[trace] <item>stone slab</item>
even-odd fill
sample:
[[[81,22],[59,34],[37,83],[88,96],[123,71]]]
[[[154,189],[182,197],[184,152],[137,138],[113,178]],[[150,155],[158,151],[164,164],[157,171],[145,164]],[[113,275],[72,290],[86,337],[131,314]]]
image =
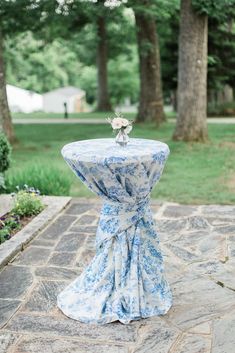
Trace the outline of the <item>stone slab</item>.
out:
[[[232,304],[226,306],[226,304],[223,306],[217,306],[213,303],[206,304],[198,306],[185,304],[186,305],[173,305],[172,309],[166,314],[166,318],[170,320],[173,324],[180,328],[180,329],[185,330],[191,329],[197,325],[217,317],[225,312],[228,312]]]
[[[15,264],[32,265],[43,265],[48,259],[52,250],[41,247],[29,246],[22,252],[21,252],[15,260],[14,262]]]
[[[175,255],[180,259],[183,261],[190,263],[194,261],[199,260],[199,257],[190,251],[181,247],[174,245],[170,244],[166,244],[166,245],[174,255]]]
[[[177,337],[179,333],[179,331],[173,327],[169,326],[163,319],[154,318],[149,320],[151,324],[146,325],[143,329],[140,329],[139,334],[139,339],[140,341],[136,347],[132,352],[135,353],[146,353],[155,352],[168,353],[170,348]]]
[[[197,207],[190,206],[186,205],[168,205],[165,209],[163,213],[163,216],[167,218],[171,218],[186,217],[191,215],[195,212],[197,211]]]
[[[191,329],[190,328],[190,333],[195,333],[203,335],[210,335],[211,333],[211,322],[209,321],[205,322],[202,322],[204,323],[197,325]]]
[[[4,268],[4,269],[0,274],[0,298],[5,299],[18,299],[22,297],[27,291],[29,289],[33,282],[33,277],[30,268],[26,267],[14,266],[9,265]]]
[[[74,225],[76,226],[83,225],[97,224],[97,217],[94,217],[94,215],[89,215],[89,214],[87,215],[82,215],[77,221]]]
[[[221,261],[214,259],[209,260],[200,262],[196,262],[189,265],[188,269],[190,269],[190,271],[196,275],[203,275],[214,276],[215,274],[219,274],[224,271],[224,265]]]
[[[40,267],[35,270],[35,275],[46,279],[57,280],[72,280],[76,278],[81,272],[81,270],[80,268],[70,269],[66,268],[49,266],[44,266],[46,267]]]
[[[231,353],[235,351],[235,311],[233,311],[230,315],[214,321],[213,326],[213,332],[212,349],[212,353]]]
[[[88,234],[86,233],[94,234],[96,233],[97,227],[98,226],[84,226],[80,225],[78,226],[72,226],[70,229],[71,232],[77,232],[83,234]]]
[[[194,217],[189,217],[187,220],[187,230],[207,230],[207,231],[211,229],[211,227],[207,220],[206,221],[205,217],[199,216],[192,216]]]
[[[235,235],[235,224],[231,225],[227,225],[222,227],[216,227],[215,230],[216,230],[218,234],[226,235],[230,236],[228,235]],[[234,223],[235,221],[235,213],[234,215]]]
[[[54,252],[48,262],[49,265],[55,266],[70,267],[74,261],[76,257],[76,253],[74,252]]]
[[[224,259],[226,255],[226,238],[212,231],[208,232],[204,231],[196,231],[182,234],[181,236],[174,241],[174,245],[169,244],[169,246],[175,254],[184,260],[188,262],[188,261],[193,262],[191,261],[197,260],[196,257],[201,261],[205,261],[207,259]],[[181,250],[174,249],[175,246],[178,246]],[[192,256],[189,255],[192,254]]]
[[[58,353],[97,353],[97,352],[101,353],[105,353],[109,352],[114,353],[128,353],[128,348],[124,346],[118,344],[106,343],[92,343],[81,341],[69,340],[65,339],[38,337],[29,337],[23,339],[17,346],[16,352],[19,353],[53,353],[51,352]]]
[[[87,238],[83,236],[83,235],[75,233],[65,233],[58,243],[55,249],[55,251],[60,252],[74,252],[81,248],[84,244],[84,240]]]
[[[60,282],[52,281],[40,281],[33,290],[29,299],[27,300],[22,308],[23,311],[37,312],[41,312],[48,313],[54,309],[56,308],[56,302],[57,296],[65,287],[68,283],[66,282],[58,281]]]
[[[174,353],[210,353],[211,345],[211,341],[210,337],[206,337],[201,335],[189,334],[183,336],[179,343],[174,349]]]
[[[80,203],[82,202],[77,203],[73,202],[68,208],[67,207],[66,214],[72,215],[76,215],[74,216],[80,215],[87,212],[88,211],[89,211],[94,208],[93,207],[92,203]]]
[[[182,232],[186,230],[187,220],[185,219],[180,219],[176,220],[170,219],[158,219],[156,220],[157,230],[161,236],[161,234],[164,234],[165,236],[167,241],[170,241],[176,238],[182,234]]]
[[[38,246],[48,248],[53,248],[55,246],[54,242],[53,242],[49,240],[45,240],[40,238],[40,235],[38,236],[33,240],[32,240],[30,244],[33,246]]]
[[[199,307],[202,305],[209,304],[207,305],[214,304],[215,311],[216,313],[216,307],[218,308],[222,306],[228,307],[234,305],[235,305],[235,296],[233,292],[226,288],[223,288],[215,283],[215,282],[204,277],[198,276],[189,272],[187,274],[185,271],[181,278],[176,279],[172,285],[173,297],[175,305],[181,304],[182,305],[192,305],[196,303],[195,307]]]
[[[10,349],[12,346],[20,336],[18,334],[7,332],[0,332],[0,353],[7,353],[9,352],[8,348]]]
[[[44,231],[40,236],[40,239],[52,241],[56,241],[61,237],[63,233],[69,229],[71,225],[76,219],[76,217],[75,216],[67,215],[61,215],[50,225]]]
[[[89,234],[86,239],[86,241],[85,248],[91,250],[95,250],[96,244],[96,240],[95,235],[91,234]]]
[[[137,339],[137,330],[139,326],[139,322],[134,322],[127,325],[123,325],[120,323],[114,323],[103,325],[90,325],[82,323],[78,321],[72,320],[65,317],[59,318],[52,316],[45,315],[41,316],[37,315],[32,315],[24,313],[19,313],[7,324],[6,328],[10,330],[28,333],[39,333],[49,335],[57,335],[58,337],[63,336],[80,338],[101,341],[101,342],[108,341],[122,343],[135,342]]]
[[[235,206],[225,205],[204,205],[206,206],[202,206],[202,213],[206,216],[221,218],[230,217],[234,219],[235,211]]]
[[[18,300],[14,300],[0,299],[0,327],[2,327],[7,323],[10,318],[16,311],[21,303],[22,302]]]

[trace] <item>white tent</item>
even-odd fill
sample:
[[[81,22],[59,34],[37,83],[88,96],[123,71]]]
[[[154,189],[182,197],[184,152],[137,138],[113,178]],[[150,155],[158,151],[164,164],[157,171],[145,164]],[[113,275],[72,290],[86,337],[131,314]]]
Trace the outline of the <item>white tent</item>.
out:
[[[69,86],[67,87],[59,88],[43,94],[43,108],[44,112],[51,113],[64,113],[66,104],[68,113],[83,112],[86,108],[86,95],[85,91],[75,87]]]
[[[42,95],[35,92],[23,89],[15,86],[9,85],[8,84],[6,88],[7,90],[7,95],[9,107],[12,112],[20,112],[29,113],[42,110],[43,104],[43,100]]]

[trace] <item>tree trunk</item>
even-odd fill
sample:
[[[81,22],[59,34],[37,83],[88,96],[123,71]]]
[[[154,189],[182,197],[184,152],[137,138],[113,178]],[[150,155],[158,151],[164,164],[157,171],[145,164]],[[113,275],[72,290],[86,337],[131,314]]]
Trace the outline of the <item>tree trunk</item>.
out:
[[[224,102],[227,103],[233,102],[234,99],[233,94],[233,90],[231,86],[227,84],[224,87]]]
[[[174,112],[177,112],[177,90],[172,90],[171,95],[171,102],[173,109]]]
[[[156,122],[158,126],[165,118],[163,106],[163,99],[161,79],[160,56],[158,39],[155,19],[140,12],[135,12],[136,26],[138,47],[139,59],[140,81],[140,91],[139,106],[137,118],[137,121]]]
[[[207,55],[208,29],[208,20],[207,16],[197,14],[192,7],[191,0],[181,0],[180,28],[179,43],[178,83],[178,116],[176,126],[173,137],[174,140],[195,141],[205,142],[208,138],[207,131]]]
[[[0,130],[3,130],[10,142],[13,142],[15,139],[11,117],[8,104],[6,89],[5,72],[3,54],[3,43],[3,37],[0,30]]]
[[[109,98],[108,87],[107,63],[108,61],[107,39],[105,18],[103,16],[99,16],[97,22],[98,39],[97,54],[97,58],[98,80],[98,94],[97,111],[108,111],[112,110]]]

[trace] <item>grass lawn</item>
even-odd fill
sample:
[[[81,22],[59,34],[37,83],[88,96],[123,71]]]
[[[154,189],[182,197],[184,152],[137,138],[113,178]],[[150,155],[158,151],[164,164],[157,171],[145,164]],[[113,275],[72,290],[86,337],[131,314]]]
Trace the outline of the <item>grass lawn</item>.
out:
[[[52,118],[60,119],[64,119],[64,115],[60,113],[52,113],[37,112],[33,113],[12,113],[13,119],[17,120],[18,119],[54,119]],[[104,119],[110,116],[114,116],[113,112],[107,113],[109,112],[90,112],[88,113],[71,113],[69,114],[69,118],[74,119]],[[127,118],[128,119],[133,119],[134,121],[136,114],[134,113],[123,113],[123,116]],[[168,118],[174,118],[176,117],[176,113],[174,112],[167,112],[166,114]]]
[[[52,118],[60,119],[64,119],[64,114],[60,113],[49,113],[39,112],[36,112],[32,113],[12,113],[13,119],[35,119],[54,119]],[[115,114],[112,112],[108,113],[108,112],[87,112],[85,113],[71,113],[69,114],[69,118],[74,119],[104,119],[108,117],[108,116],[112,116]],[[134,118],[136,114],[134,113],[124,113],[125,117],[129,119],[134,119]]]
[[[161,180],[152,193],[152,197],[157,199],[189,204],[204,204],[209,203],[230,204],[235,202],[235,125],[209,124],[210,143],[204,144],[189,144],[171,141],[171,137],[174,126],[172,123],[165,123],[159,131],[152,125],[136,124],[130,137],[141,137],[151,139],[155,139],[166,142],[170,146],[171,153],[168,160]],[[71,141],[93,138],[111,137],[112,133],[109,125],[62,125],[43,125],[15,125],[17,137],[19,141],[13,148],[12,165],[7,174],[7,183],[10,191],[17,185],[27,184],[31,186],[37,187],[45,193],[62,194],[69,194],[73,196],[94,197],[94,194],[87,189],[72,172],[61,157],[60,151],[63,145]]]

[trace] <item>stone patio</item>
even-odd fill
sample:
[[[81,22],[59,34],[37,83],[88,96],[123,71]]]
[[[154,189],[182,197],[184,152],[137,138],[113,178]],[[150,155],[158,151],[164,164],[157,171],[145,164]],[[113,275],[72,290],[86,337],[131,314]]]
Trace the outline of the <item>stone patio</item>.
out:
[[[0,353],[100,353],[108,351],[114,353],[233,353],[235,349],[235,206],[188,206],[166,203],[162,204],[152,203],[161,242],[161,247],[165,260],[165,270],[172,289],[174,300],[173,306],[165,316],[141,320],[125,325],[117,322],[101,326],[92,326],[75,321],[64,316],[56,306],[56,295],[71,281],[78,276],[94,255],[95,235],[100,206],[99,201],[73,200],[66,209],[32,240],[27,247],[14,258],[0,273]]]

